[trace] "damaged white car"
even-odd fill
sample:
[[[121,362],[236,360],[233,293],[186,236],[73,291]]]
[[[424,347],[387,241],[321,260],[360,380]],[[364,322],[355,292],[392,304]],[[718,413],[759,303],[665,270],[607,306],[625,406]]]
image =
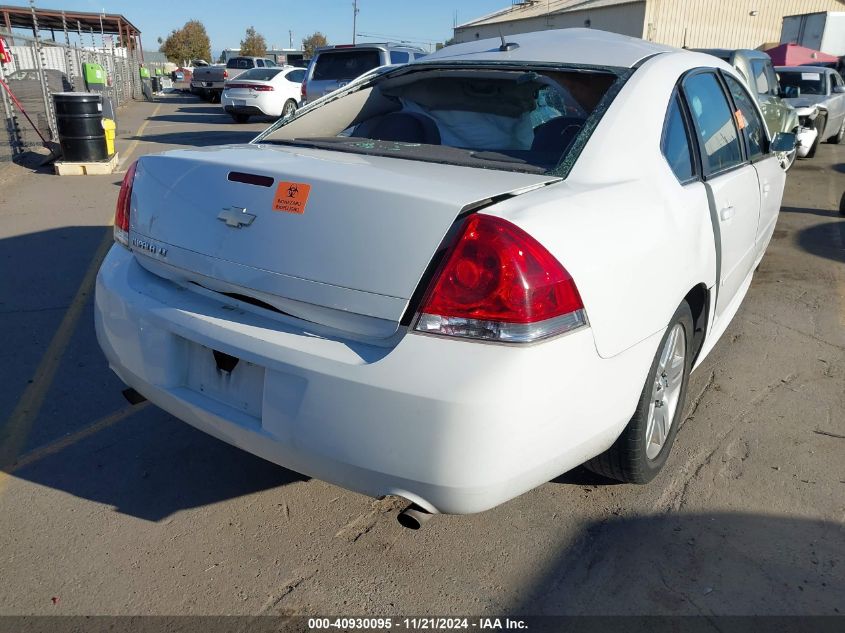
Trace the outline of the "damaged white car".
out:
[[[775,153],[794,150],[794,135],[768,136],[758,105],[730,66],[712,57],[584,28],[512,36],[455,45],[410,64],[362,79],[305,107],[246,145],[174,151],[140,158],[123,180],[115,221],[116,242],[98,273],[95,329],[109,364],[126,384],[163,409],[209,434],[296,471],[372,496],[399,495],[414,503],[417,512],[473,513],[491,508],[586,462],[591,469],[624,482],[648,482],[665,463],[683,414],[688,376],[719,340],[745,295],[775,227],[786,177]]]

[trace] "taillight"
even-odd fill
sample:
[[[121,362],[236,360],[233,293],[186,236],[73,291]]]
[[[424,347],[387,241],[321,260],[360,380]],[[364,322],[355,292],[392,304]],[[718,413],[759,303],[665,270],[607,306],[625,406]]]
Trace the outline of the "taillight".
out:
[[[527,343],[563,333],[588,324],[583,304],[573,279],[562,265],[538,242],[524,231],[506,220],[489,215],[477,214],[467,219],[456,241],[447,253],[422,302],[415,326],[415,330],[426,333],[512,343]]]
[[[126,246],[129,244],[129,231],[131,207],[131,196],[136,170],[137,160],[130,165],[125,174],[120,189],[117,201],[114,222],[114,240]]]
[[[226,79],[230,76],[229,75],[228,71],[224,69],[223,74],[223,78]]]
[[[307,85],[305,81],[303,81],[301,85],[301,102],[304,104],[306,100],[307,96]]]

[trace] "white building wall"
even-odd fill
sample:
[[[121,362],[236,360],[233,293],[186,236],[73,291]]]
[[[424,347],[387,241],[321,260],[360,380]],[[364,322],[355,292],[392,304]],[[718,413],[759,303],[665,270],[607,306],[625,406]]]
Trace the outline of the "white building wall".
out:
[[[554,29],[583,27],[588,26],[592,28],[619,33],[635,37],[643,37],[644,33],[643,28],[647,2],[641,1],[623,5],[555,14],[491,24],[461,27],[455,28],[455,38],[457,43],[500,36],[500,32],[505,35]]]

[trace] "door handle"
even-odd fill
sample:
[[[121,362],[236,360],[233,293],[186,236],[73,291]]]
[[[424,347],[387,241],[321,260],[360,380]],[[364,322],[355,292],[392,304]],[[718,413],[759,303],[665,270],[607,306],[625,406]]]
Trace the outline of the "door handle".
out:
[[[762,189],[764,195],[768,195],[770,192],[771,187],[769,183],[764,181]]]
[[[735,212],[735,208],[732,206],[728,206],[721,209],[720,212],[720,218],[722,221],[726,221],[732,218]]]

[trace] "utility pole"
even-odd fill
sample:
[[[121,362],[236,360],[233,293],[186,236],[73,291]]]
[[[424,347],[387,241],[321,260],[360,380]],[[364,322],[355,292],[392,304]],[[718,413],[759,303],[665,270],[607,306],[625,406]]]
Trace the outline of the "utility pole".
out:
[[[292,40],[293,42],[292,35],[292,30],[289,30],[289,48],[292,49],[293,49]]]
[[[355,44],[356,42],[357,20],[357,16],[359,12],[358,6],[357,4],[357,0],[353,0],[353,38],[352,43]]]

